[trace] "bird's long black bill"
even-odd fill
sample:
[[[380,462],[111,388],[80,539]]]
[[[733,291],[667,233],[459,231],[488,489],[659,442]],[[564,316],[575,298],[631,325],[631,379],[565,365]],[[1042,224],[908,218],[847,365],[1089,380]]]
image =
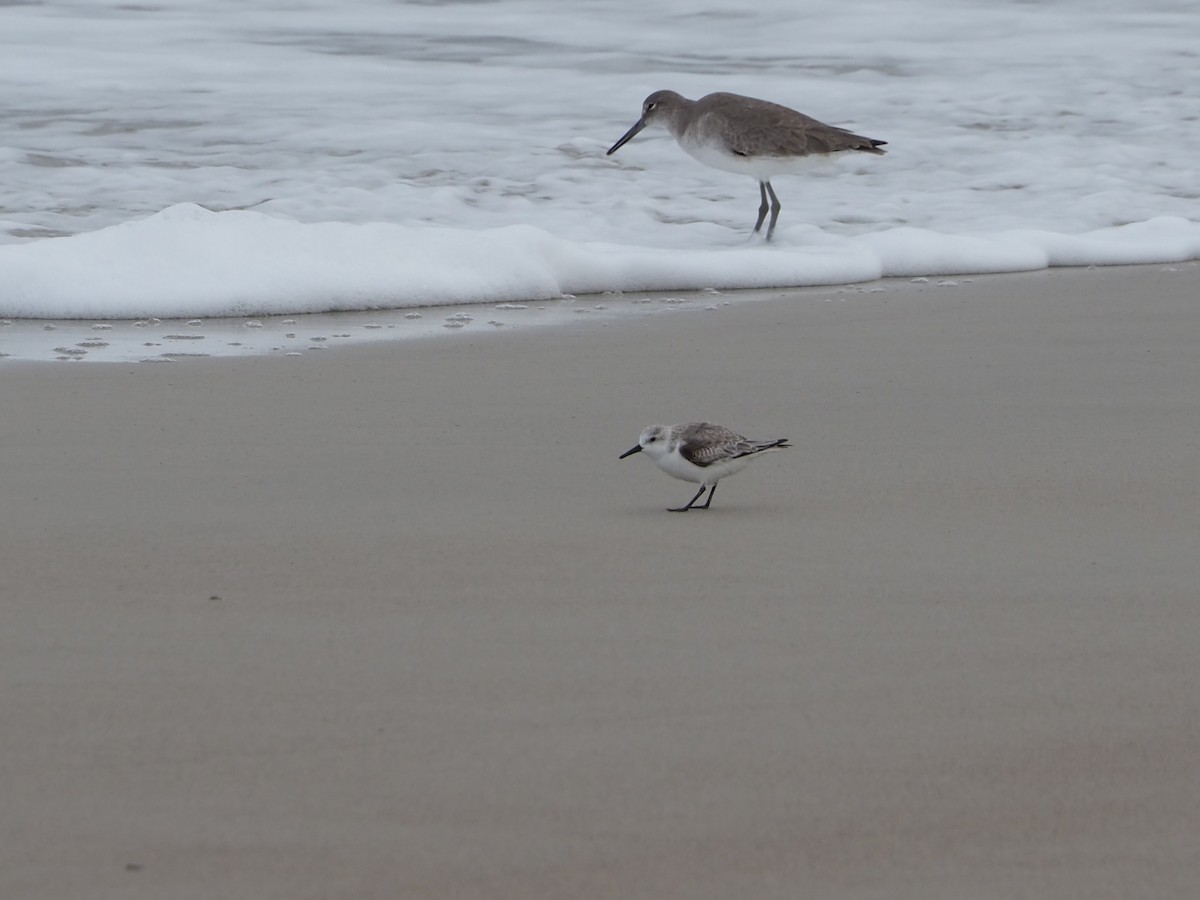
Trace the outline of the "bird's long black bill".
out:
[[[631,448],[620,455],[618,459],[623,459],[643,450],[642,446],[639,444]]]
[[[646,123],[644,119],[640,119],[607,151],[606,155],[611,155],[646,127]]]

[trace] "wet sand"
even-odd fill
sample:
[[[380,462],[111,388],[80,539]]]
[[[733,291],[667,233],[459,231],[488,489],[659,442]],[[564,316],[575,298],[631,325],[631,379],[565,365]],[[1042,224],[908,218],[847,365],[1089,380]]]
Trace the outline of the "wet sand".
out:
[[[0,896],[19,898],[723,898],[1145,898],[1189,896],[1200,880],[1200,264],[961,278],[956,286],[881,282],[882,292],[831,289],[777,292],[778,298],[541,330],[347,348],[293,358],[192,361],[175,365],[7,364],[0,368],[2,680]],[[795,444],[722,483],[711,511],[668,514],[694,492],[638,457],[617,461],[645,424],[703,418]]]

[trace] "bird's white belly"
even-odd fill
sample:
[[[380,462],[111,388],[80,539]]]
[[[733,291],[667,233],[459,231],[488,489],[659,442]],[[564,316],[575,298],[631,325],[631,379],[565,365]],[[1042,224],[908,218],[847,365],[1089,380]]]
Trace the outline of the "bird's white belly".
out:
[[[816,154],[805,156],[745,156],[730,152],[724,144],[710,136],[695,137],[684,133],[678,140],[680,147],[691,156],[703,164],[721,170],[752,177],[760,181],[768,180],[775,175],[801,171],[829,163],[831,154]]]
[[[714,484],[720,479],[739,471],[747,465],[751,457],[744,456],[713,464],[705,467],[697,466],[676,454],[671,454],[656,461],[661,469],[668,474],[678,479],[695,483]]]

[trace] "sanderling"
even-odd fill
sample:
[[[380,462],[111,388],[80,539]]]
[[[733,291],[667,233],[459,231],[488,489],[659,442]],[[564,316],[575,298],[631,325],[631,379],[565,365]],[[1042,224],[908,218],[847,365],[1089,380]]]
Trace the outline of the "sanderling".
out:
[[[771,214],[766,236],[768,242],[772,237],[781,207],[770,181],[774,175],[797,171],[814,161],[852,150],[882,156],[884,141],[867,137],[819,121],[780,104],[729,93],[712,93],[694,102],[670,90],[659,90],[645,99],[641,117],[606,153],[611,155],[649,125],[665,126],[683,150],[702,163],[715,168],[754,177],[759,184],[761,201],[753,232],[759,232],[769,210]]]
[[[724,427],[705,422],[671,425],[650,425],[643,430],[636,445],[620,455],[621,459],[644,450],[658,467],[673,477],[702,485],[700,489],[685,506],[668,510],[675,512],[709,508],[719,480],[741,470],[750,460],[770,451],[791,446],[786,438],[760,441],[751,440]],[[707,489],[709,493],[705,503],[697,508],[693,506]]]

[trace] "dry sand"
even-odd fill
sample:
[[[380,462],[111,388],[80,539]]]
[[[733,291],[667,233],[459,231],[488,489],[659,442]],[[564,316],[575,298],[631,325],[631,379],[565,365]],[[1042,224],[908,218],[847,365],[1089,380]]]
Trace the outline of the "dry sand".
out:
[[[982,277],[954,287],[888,282],[883,293],[795,290],[773,299],[538,331],[399,343],[290,358],[151,365],[9,364],[0,369],[1,522],[0,896],[7,899],[642,898],[911,898],[917,900],[1193,897],[1200,866],[1200,264]],[[700,418],[795,443],[721,485],[712,511],[670,515],[693,491],[638,457],[617,461],[645,423]]]

